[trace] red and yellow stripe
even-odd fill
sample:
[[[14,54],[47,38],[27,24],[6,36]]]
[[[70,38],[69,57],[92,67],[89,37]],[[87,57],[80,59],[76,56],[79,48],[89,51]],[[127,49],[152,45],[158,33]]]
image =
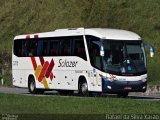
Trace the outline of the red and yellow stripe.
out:
[[[53,75],[52,70],[55,64],[53,58],[50,63],[47,61],[45,61],[43,57],[39,57],[41,63],[42,64],[37,66],[37,63],[35,57],[31,57],[32,64],[35,71],[35,73],[34,73],[36,77],[36,79],[44,85],[44,88],[49,88],[46,78],[49,78],[50,76],[50,80],[53,80]]]

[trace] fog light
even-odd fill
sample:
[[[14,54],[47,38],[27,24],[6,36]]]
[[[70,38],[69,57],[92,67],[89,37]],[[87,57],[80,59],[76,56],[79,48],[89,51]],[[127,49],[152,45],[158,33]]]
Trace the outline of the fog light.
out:
[[[145,89],[146,87],[144,85],[142,89]]]
[[[111,86],[107,86],[108,89],[112,89]]]

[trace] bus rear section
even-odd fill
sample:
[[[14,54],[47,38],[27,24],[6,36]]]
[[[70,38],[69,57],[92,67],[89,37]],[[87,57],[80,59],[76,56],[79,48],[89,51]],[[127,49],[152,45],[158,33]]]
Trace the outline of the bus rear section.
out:
[[[87,60],[87,55],[86,51],[87,49],[87,45],[85,44],[83,32],[82,35],[70,36],[63,36],[57,37],[46,34],[45,38],[40,35],[27,35],[23,37],[21,35],[19,38],[15,38],[13,47],[12,62],[17,64],[12,64],[13,74],[13,85],[15,86],[28,88],[30,93],[41,93],[45,91],[46,90],[56,90],[60,92],[61,93],[73,93],[73,91],[81,89],[80,92],[82,94],[82,84],[87,83],[87,91],[94,91],[93,87],[90,86],[90,82],[88,78],[88,74],[90,73],[90,66]],[[99,86],[99,90],[100,92],[100,88]]]

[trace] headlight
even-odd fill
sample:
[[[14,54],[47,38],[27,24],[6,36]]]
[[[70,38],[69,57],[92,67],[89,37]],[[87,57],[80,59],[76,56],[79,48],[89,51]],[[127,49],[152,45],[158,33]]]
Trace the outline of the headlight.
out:
[[[142,78],[142,80],[141,78],[142,82],[146,82],[147,80],[147,78]]]

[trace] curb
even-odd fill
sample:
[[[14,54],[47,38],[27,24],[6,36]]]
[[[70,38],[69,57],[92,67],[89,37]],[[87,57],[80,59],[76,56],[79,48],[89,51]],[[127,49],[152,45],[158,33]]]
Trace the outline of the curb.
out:
[[[160,86],[158,85],[155,85],[151,86],[147,86],[147,88],[146,92],[135,92],[131,93],[131,95],[135,95],[146,96],[160,96]]]

